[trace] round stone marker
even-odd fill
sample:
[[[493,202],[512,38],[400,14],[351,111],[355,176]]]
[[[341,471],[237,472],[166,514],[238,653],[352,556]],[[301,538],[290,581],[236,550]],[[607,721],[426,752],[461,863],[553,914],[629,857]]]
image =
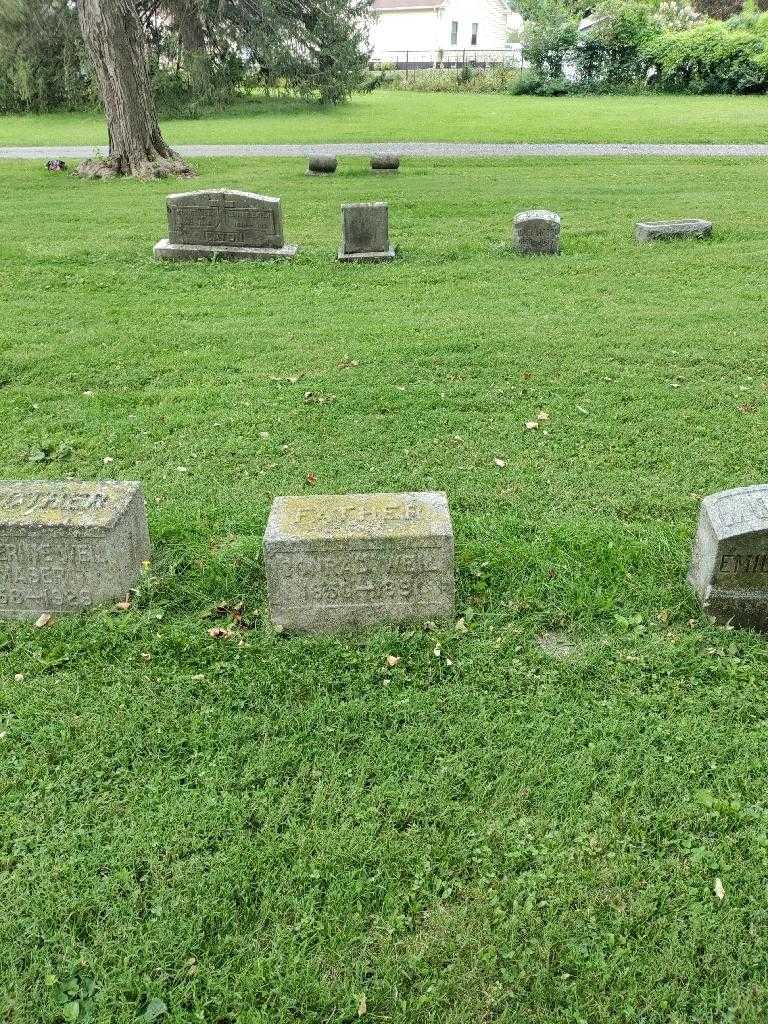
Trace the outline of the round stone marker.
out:
[[[378,172],[383,172],[394,173],[398,171],[400,166],[400,157],[396,155],[379,154],[375,155],[371,158],[371,170]]]
[[[533,210],[519,213],[515,218],[513,232],[513,246],[516,251],[523,254],[558,254],[560,250],[560,243],[561,221],[558,214],[548,210]]]
[[[337,171],[338,161],[336,157],[332,156],[314,156],[309,159],[308,169],[307,174],[313,176],[333,174]]]

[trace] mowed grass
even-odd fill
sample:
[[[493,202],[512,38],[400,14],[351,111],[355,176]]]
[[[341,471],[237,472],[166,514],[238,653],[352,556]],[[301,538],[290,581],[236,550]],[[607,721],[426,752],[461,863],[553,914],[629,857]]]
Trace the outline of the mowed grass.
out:
[[[172,144],[236,144],[442,141],[477,142],[764,143],[768,137],[768,100],[763,96],[679,96],[519,97],[503,95],[442,94],[379,91],[355,97],[345,105],[324,108],[314,103],[268,100],[240,105],[193,120],[163,120],[163,131]],[[104,117],[95,110],[90,113],[0,117],[0,146],[107,145]]]
[[[0,1020],[21,1024],[77,1019],[115,1024],[154,1019],[180,1024],[348,1024],[359,1019],[400,1024],[763,1023],[768,1012],[765,883],[768,866],[766,639],[706,624],[684,580],[700,494],[766,479],[765,251],[768,246],[768,195],[760,161],[606,160],[405,163],[399,177],[372,177],[354,160],[333,179],[305,178],[303,161],[201,161],[196,187],[228,185],[283,197],[287,239],[302,246],[296,260],[279,265],[156,265],[150,247],[165,232],[164,194],[186,184],[89,183],[20,163],[2,167],[0,386],[2,477],[139,478],[146,490],[155,557],[131,610],[0,627]],[[435,489],[448,491],[456,531],[458,612],[466,621],[321,638],[276,636],[268,626],[260,539],[274,494]],[[398,262],[375,267],[336,263],[341,201],[388,199]],[[515,211],[548,207],[563,215],[564,251],[559,258],[517,258],[504,247]],[[638,217],[710,216],[717,225],[712,241],[642,248],[632,238]],[[537,641],[547,631],[575,646],[567,660],[554,659]],[[244,603],[244,626],[212,612]],[[234,639],[211,638],[215,625],[233,625]]]

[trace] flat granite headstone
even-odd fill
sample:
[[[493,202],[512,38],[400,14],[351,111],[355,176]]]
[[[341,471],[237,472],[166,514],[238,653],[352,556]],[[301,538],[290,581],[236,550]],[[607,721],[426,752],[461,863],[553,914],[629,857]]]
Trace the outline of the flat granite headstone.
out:
[[[453,615],[455,598],[453,533],[446,494],[439,492],[279,497],[273,503],[263,542],[270,613],[274,625],[290,630],[321,633],[372,624],[430,620]]]
[[[267,260],[293,257],[298,249],[295,245],[286,245],[284,241],[281,199],[235,190],[217,189],[167,195],[169,237],[155,244],[154,254],[157,259],[175,261],[209,259],[248,260]]]
[[[395,252],[389,241],[388,226],[388,204],[381,202],[346,204],[342,205],[342,243],[338,256],[339,260],[349,262],[376,262],[395,259]]]
[[[0,481],[0,618],[34,619],[45,613],[73,612],[124,597],[137,581],[144,562],[151,556],[143,491],[140,484],[133,482],[30,481]]]
[[[702,500],[688,581],[696,593],[706,613],[721,623],[768,632],[768,484],[723,491],[707,496]]]
[[[378,154],[371,157],[371,169],[376,172],[395,173],[399,170],[400,164],[400,157],[396,155],[386,154]]]
[[[711,236],[713,228],[712,222],[700,219],[688,219],[657,222],[641,222],[636,225],[636,239],[641,242],[662,241],[683,238],[707,238]]]
[[[559,215],[553,212],[545,210],[524,211],[515,216],[513,232],[513,246],[516,251],[523,254],[558,254],[560,250],[560,243],[561,221]]]
[[[336,157],[332,156],[314,156],[309,159],[307,174],[311,176],[334,174],[338,166],[338,161]]]

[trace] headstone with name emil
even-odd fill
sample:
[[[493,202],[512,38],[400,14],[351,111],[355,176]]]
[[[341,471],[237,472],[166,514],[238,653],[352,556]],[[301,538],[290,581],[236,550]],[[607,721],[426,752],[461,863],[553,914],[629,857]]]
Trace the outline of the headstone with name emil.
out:
[[[712,222],[701,219],[689,219],[655,222],[641,222],[636,225],[636,239],[641,242],[664,241],[689,238],[708,238],[712,235],[713,226]]]
[[[351,203],[342,205],[342,242],[338,256],[339,260],[347,262],[377,262],[395,259],[395,252],[389,241],[388,204],[381,202],[374,203]]]
[[[768,484],[723,491],[707,496],[702,500],[688,581],[696,593],[706,613],[720,623],[768,631]]]
[[[561,221],[558,214],[547,210],[533,210],[519,213],[515,218],[513,232],[513,246],[516,251],[523,254],[558,254],[560,250]]]
[[[124,597],[139,577],[143,563],[151,556],[144,499],[140,484],[131,482],[33,481],[0,482],[0,618],[34,619],[45,613],[73,612]]]
[[[381,623],[433,620],[454,614],[454,552],[453,533],[446,494],[439,492],[279,497],[273,503],[263,541],[270,613],[274,625],[287,630],[321,633]]]
[[[168,195],[167,200],[169,237],[155,244],[154,254],[157,259],[175,261],[210,259],[245,260],[269,260],[293,257],[298,247],[284,243],[282,207],[280,199],[237,190],[218,189]]]

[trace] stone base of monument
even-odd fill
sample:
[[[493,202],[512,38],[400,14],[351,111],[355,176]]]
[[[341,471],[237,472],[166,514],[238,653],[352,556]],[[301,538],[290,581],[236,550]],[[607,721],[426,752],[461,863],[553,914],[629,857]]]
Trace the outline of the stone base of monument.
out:
[[[699,239],[711,237],[714,223],[700,219],[690,219],[656,222],[641,222],[636,225],[636,239],[641,242],[664,241],[685,238],[695,238]]]
[[[725,491],[707,496],[702,500],[697,533],[693,549],[688,581],[695,592],[706,614],[720,623],[768,632],[768,484]]]
[[[189,244],[172,243],[167,239],[163,239],[154,246],[153,251],[155,258],[162,261],[235,260],[263,261],[285,259],[295,256],[298,250],[296,245],[285,245],[278,249],[241,246]]]
[[[361,252],[345,253],[343,247],[338,251],[338,259],[343,262],[380,262],[396,259],[395,249],[391,247],[387,250],[370,252]]]
[[[279,497],[273,503],[263,541],[270,615],[276,627],[290,631],[323,633],[383,623],[422,622],[453,616],[455,599],[453,533],[446,494],[438,492]]]
[[[46,613],[57,614],[74,612],[123,599],[136,582],[151,552],[142,487],[134,482],[30,481],[7,481],[0,483],[0,618],[35,619]]]

